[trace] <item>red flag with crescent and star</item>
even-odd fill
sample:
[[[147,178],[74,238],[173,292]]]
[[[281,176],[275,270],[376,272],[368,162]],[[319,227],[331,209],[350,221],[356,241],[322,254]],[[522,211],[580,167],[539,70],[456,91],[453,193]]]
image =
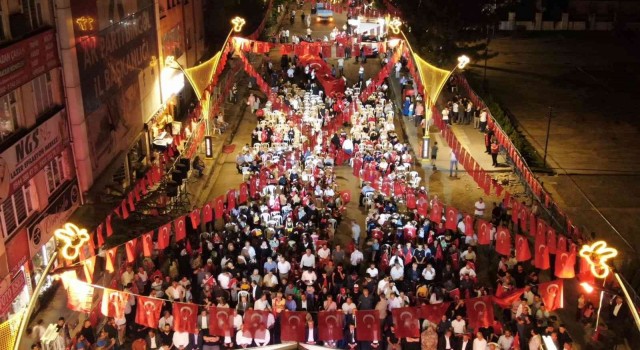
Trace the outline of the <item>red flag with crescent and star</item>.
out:
[[[176,242],[179,242],[184,239],[187,238],[187,228],[185,222],[185,218],[186,217],[182,216],[172,221],[174,222],[173,223],[173,229],[176,234]]]
[[[142,235],[142,245],[143,255],[146,257],[151,257],[153,252],[153,231],[151,231],[147,233]]]
[[[441,222],[442,218],[442,206],[439,201],[435,200],[434,200],[431,208],[430,215],[430,220],[436,224],[436,225]]]
[[[155,298],[150,298],[142,296],[137,296],[137,308],[135,320],[136,323],[154,329],[158,327],[158,321],[161,316],[163,301]]]
[[[565,253],[568,252],[567,245],[567,239],[564,235],[560,234],[557,238],[556,254],[559,254],[565,252]]]
[[[499,284],[496,291],[496,295],[492,297],[493,302],[500,307],[504,309],[511,308],[513,303],[517,300],[519,300],[523,293],[524,293],[524,289],[517,289],[505,292],[503,291],[502,284]]]
[[[283,341],[304,342],[305,331],[306,325],[306,318],[307,312],[297,311],[290,311],[286,310],[280,313],[281,335],[281,340]]]
[[[233,323],[235,315],[235,310],[230,308],[218,308],[214,306],[209,308],[209,334],[213,336],[230,336],[234,330],[234,325]]]
[[[158,231],[157,248],[162,251],[163,250],[167,248],[170,244],[171,228],[171,222],[160,227]]]
[[[548,270],[550,267],[550,263],[549,252],[548,248],[545,244],[541,244],[536,246],[535,254],[534,259],[534,264],[535,268],[542,270]]]
[[[547,227],[546,236],[547,246],[550,254],[556,254],[557,250],[556,248],[557,246],[557,242],[556,231],[551,226]]]
[[[320,311],[318,314],[318,322],[319,340],[324,341],[337,341],[343,339],[344,321],[344,313],[341,311]]]
[[[376,310],[358,310],[356,314],[356,339],[359,341],[380,341],[382,338],[380,323],[380,313]]]
[[[445,314],[451,303],[449,302],[444,302],[437,304],[431,304],[421,305],[418,309],[418,317],[421,319],[425,319],[433,323],[437,323],[441,321],[441,317]]]
[[[198,305],[185,303],[174,302],[173,305],[174,330],[181,332],[186,332],[194,334],[198,334],[197,325]]]
[[[527,261],[531,259],[531,254],[527,238],[526,238],[522,235],[516,235],[515,250],[516,248],[516,258],[518,262],[522,262]]]
[[[130,263],[134,263],[137,257],[138,257],[138,254],[137,237],[126,242],[125,246],[126,250],[127,262]]]
[[[511,252],[511,238],[509,230],[503,226],[499,226],[496,233],[496,252],[502,255],[509,256]]]
[[[557,251],[556,256],[554,273],[556,277],[561,278],[575,278],[575,271],[576,255],[575,251],[571,252],[565,252]]]
[[[478,244],[481,245],[489,245],[491,242],[491,232],[492,224],[482,219],[478,219]]]
[[[213,203],[211,202],[209,202],[205,204],[202,210],[203,212],[203,219],[205,223],[209,223],[209,222],[213,221]]]
[[[539,294],[545,305],[546,309],[550,312],[563,307],[563,279],[558,279],[553,281],[542,283],[538,285],[538,290]]]
[[[120,318],[124,318],[124,314],[125,304],[128,302],[129,294],[121,291],[105,288],[103,292],[102,302],[101,309],[102,314],[107,317]]]
[[[538,246],[542,245],[546,245],[546,237],[547,227],[545,222],[540,219],[537,220],[535,235],[534,240],[534,246],[537,249]]]
[[[404,307],[400,308],[393,308],[392,313],[393,321],[396,326],[395,331],[398,338],[410,337],[417,338],[420,336],[420,324],[418,314],[418,309],[414,307]]]
[[[446,215],[445,228],[451,230],[456,231],[457,229],[457,224],[458,212],[457,208],[451,207],[453,206],[448,206],[446,209]]]
[[[267,324],[269,315],[269,311],[259,310],[254,310],[250,309],[245,312],[243,319],[243,336],[250,338],[256,338],[260,339],[264,337],[264,333],[267,328]]]
[[[464,216],[465,236],[473,236],[475,232],[474,231],[473,222],[473,218],[471,215],[467,214]]]
[[[215,215],[215,219],[220,219],[223,217],[224,211],[224,202],[225,198],[222,194],[221,196],[216,197],[214,201],[215,205],[215,211],[214,209]]]
[[[201,210],[197,208],[196,208],[189,214],[192,226],[195,229],[199,228],[201,221]]]
[[[421,217],[427,217],[428,207],[428,202],[427,200],[423,198],[419,198],[417,201],[416,205],[418,214]]]
[[[240,204],[246,204],[249,198],[249,185],[245,182],[244,182],[240,184],[238,198],[238,203]]]
[[[493,324],[494,316],[492,298],[491,296],[482,296],[484,297],[475,298],[466,300],[467,310],[467,315],[469,319],[469,326],[475,329],[482,327],[488,327]]]
[[[112,273],[115,271],[114,264],[117,252],[117,246],[106,251],[105,262],[105,268],[108,272]]]

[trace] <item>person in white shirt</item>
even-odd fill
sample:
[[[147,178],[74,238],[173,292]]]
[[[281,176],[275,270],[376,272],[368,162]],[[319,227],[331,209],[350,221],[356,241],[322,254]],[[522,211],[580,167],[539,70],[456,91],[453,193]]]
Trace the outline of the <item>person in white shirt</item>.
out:
[[[474,207],[475,207],[474,214],[475,217],[480,218],[484,216],[484,213],[486,206],[483,200],[484,199],[480,197],[478,201],[475,202]]]
[[[532,330],[531,328],[531,337],[529,340],[529,345],[528,343],[529,350],[538,350],[541,348],[542,344],[542,340],[540,335],[537,329],[533,328]]]
[[[398,294],[394,292],[391,292],[388,301],[388,311],[391,311],[396,308],[401,308],[402,306],[402,300],[398,297],[397,296]]]
[[[300,262],[300,266],[303,268],[315,268],[315,255],[312,254],[311,249],[306,249],[305,253],[302,257]]]
[[[456,336],[460,336],[465,333],[466,329],[466,322],[462,317],[461,315],[457,315],[455,320],[451,321],[451,325],[453,329],[453,331]]]
[[[269,310],[271,309],[269,303],[267,299],[267,295],[264,293],[263,293],[260,298],[254,302],[254,309],[260,311]]]
[[[265,329],[263,330],[258,331],[260,332],[256,332],[256,337],[253,339],[256,344],[258,347],[262,347],[268,345],[270,341],[270,333],[269,329]]]
[[[304,269],[301,276],[301,280],[306,284],[308,285],[312,285],[317,280],[317,276],[315,272],[312,268],[307,268],[309,269]]]
[[[350,256],[350,260],[351,264],[354,269],[357,269],[358,266],[364,259],[363,253],[356,247]]]
[[[404,270],[400,264],[398,263],[397,263],[393,265],[395,266],[390,270],[390,275],[393,281],[398,281],[403,279],[404,277]]]
[[[279,274],[280,279],[288,279],[288,275],[291,269],[291,264],[287,261],[286,261],[284,257],[280,256],[278,259],[277,267]]]
[[[242,327],[237,331],[236,336],[236,344],[242,348],[246,348],[250,346],[252,343],[252,338],[248,337],[245,337],[243,333]]]
[[[471,264],[469,263],[467,263],[460,271],[459,275],[461,280],[466,273],[467,276],[468,274],[470,278],[475,278],[476,276],[475,270],[471,268]]]
[[[378,275],[378,269],[374,266],[376,265],[372,263],[368,269],[367,268],[366,272],[370,277],[375,279]]]
[[[436,272],[434,268],[433,268],[431,264],[427,264],[427,266],[423,269],[422,274],[423,277],[428,283],[434,280],[435,278]]]
[[[135,273],[133,270],[132,266],[126,266],[126,271],[122,273],[121,278],[122,287],[123,286],[127,286],[128,284],[133,282],[135,277]]]
[[[503,336],[502,334],[498,340],[498,345],[500,350],[510,350],[513,344],[514,340],[514,338],[513,338],[510,330],[505,330]]]
[[[164,312],[164,316],[160,318],[158,328],[161,330],[163,330],[165,325],[169,325],[172,329],[173,327],[173,317],[169,311],[168,310]]]
[[[487,342],[484,338],[483,334],[481,332],[477,332],[476,335],[476,337],[473,342],[473,350],[486,350],[487,348]]]
[[[344,315],[349,315],[353,314],[354,311],[357,310],[357,307],[355,303],[353,303],[353,301],[351,297],[347,297],[346,302],[342,304],[342,311],[346,314]]]
[[[476,253],[474,252],[472,247],[467,247],[469,248],[460,255],[461,260],[466,261],[471,261],[475,262],[477,257],[476,258]]]
[[[173,335],[173,346],[177,349],[184,349],[188,347],[189,345],[189,333],[187,332],[183,332],[175,331]]]
[[[330,256],[331,252],[329,248],[327,248],[326,244],[323,244],[319,250],[318,248],[317,254],[320,259],[326,259]]]
[[[230,283],[231,277],[230,279],[230,274],[226,272],[223,272],[219,274],[217,280],[218,278],[219,286],[223,289],[227,290],[231,287],[229,285]]]

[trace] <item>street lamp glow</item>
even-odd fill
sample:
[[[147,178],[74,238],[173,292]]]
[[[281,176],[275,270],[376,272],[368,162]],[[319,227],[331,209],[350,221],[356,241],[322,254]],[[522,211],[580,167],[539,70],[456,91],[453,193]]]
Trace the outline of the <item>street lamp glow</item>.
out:
[[[165,59],[165,65],[168,66],[173,65],[176,61],[175,62],[175,57],[173,56],[167,56]]]
[[[240,32],[245,24],[246,23],[244,19],[238,16],[237,16],[231,20],[232,26],[233,24],[232,30],[235,32]]]
[[[459,69],[464,69],[465,67],[470,61],[469,57],[465,55],[463,55],[457,58],[458,62],[457,67]]]

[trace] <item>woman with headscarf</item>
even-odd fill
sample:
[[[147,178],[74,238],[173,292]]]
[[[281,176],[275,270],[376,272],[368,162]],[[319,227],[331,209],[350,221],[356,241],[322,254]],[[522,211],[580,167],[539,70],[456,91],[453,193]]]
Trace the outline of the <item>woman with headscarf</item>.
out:
[[[438,341],[438,335],[433,325],[428,325],[425,330],[421,334],[421,350],[430,350],[437,349]]]

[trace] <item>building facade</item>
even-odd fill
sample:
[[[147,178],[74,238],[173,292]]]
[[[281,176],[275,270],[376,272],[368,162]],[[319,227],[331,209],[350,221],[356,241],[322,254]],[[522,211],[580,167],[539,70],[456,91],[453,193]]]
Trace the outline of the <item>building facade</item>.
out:
[[[50,2],[35,0],[1,0],[0,5],[0,322],[23,308],[32,296],[31,292],[43,268],[48,264],[50,255],[55,247],[55,242],[52,238],[53,228],[59,222],[64,222],[80,202],[80,193],[77,185],[73,151],[69,134],[68,114],[64,92],[61,65],[56,40],[53,9]]]
[[[186,110],[185,79],[181,71],[167,65],[165,57],[172,56],[185,68],[196,64],[205,51],[202,0],[0,0],[0,323],[24,308],[32,296],[32,291],[56,246],[53,234],[81,204],[85,192],[111,187],[123,192],[141,176],[153,161],[151,145],[158,132],[181,126],[176,118],[181,110]]]

